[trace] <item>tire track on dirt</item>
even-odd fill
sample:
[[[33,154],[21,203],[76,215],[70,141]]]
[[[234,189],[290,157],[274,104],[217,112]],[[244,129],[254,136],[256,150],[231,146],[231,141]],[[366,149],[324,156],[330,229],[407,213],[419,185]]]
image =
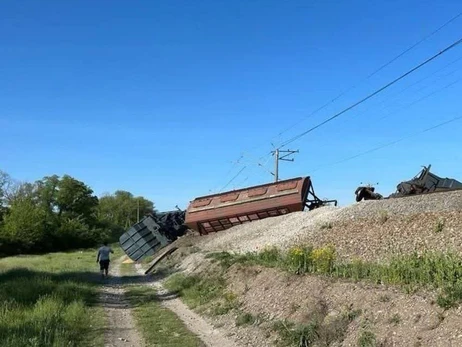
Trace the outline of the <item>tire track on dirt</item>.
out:
[[[128,300],[125,295],[125,291],[123,287],[123,282],[120,276],[120,259],[118,259],[112,271],[114,275],[107,279],[107,283],[104,284],[101,290],[99,300],[105,311],[107,319],[107,326],[105,330],[104,347],[144,347],[145,343],[136,328],[136,324],[131,312],[131,307]]]
[[[162,305],[176,314],[183,322],[188,329],[199,337],[205,345],[207,347],[239,347],[240,345],[236,342],[225,336],[217,329],[207,322],[202,317],[191,310],[178,298],[174,297],[175,296],[168,297],[169,292],[162,285],[158,280],[146,283],[156,289],[159,296],[161,296],[165,299],[161,302]],[[144,270],[140,264],[135,264],[135,267],[138,274],[144,276]]]

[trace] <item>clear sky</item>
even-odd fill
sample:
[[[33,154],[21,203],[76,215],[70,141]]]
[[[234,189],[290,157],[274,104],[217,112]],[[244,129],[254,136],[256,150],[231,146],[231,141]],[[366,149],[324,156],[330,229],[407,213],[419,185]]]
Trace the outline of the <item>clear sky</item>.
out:
[[[462,16],[370,78],[370,74],[462,11],[461,0],[420,1],[271,1],[15,1],[0,2],[0,168],[20,180],[32,181],[51,174],[68,174],[89,184],[97,194],[123,189],[153,200],[160,210],[173,209],[176,204],[184,209],[194,197],[220,191],[241,169],[246,167],[225,189],[232,189],[274,180],[268,171],[273,169],[272,147],[313,126],[379,88],[462,37]],[[461,114],[462,44],[360,106],[292,143],[286,149],[299,149],[294,162],[280,162],[280,178],[311,175],[316,192],[323,198],[337,198],[342,205],[354,201],[354,191],[360,182],[380,183],[377,190],[385,195],[392,193],[399,181],[412,178],[422,166],[431,163],[436,174],[462,179],[461,148],[462,121],[419,135],[372,153],[335,165],[330,164],[419,131]],[[309,117],[313,111],[344,92],[348,92],[327,107]],[[296,123],[288,132],[277,134]]]

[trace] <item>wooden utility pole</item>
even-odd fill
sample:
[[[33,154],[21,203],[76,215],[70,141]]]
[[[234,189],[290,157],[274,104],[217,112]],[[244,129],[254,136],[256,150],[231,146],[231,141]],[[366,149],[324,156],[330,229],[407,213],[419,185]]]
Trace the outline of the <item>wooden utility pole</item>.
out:
[[[293,151],[295,150],[283,150],[277,149],[274,151],[272,151],[272,153],[275,157],[275,172],[274,174],[275,178],[275,182],[278,182],[279,178],[279,160],[290,161],[294,162],[294,158],[288,159],[285,158],[295,153],[299,153],[299,150]],[[281,157],[280,154],[283,153],[287,153]]]

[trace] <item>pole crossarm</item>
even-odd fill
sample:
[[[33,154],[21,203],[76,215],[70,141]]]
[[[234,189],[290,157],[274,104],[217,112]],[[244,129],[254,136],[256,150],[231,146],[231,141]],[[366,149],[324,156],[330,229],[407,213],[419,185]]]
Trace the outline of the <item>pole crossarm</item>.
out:
[[[289,156],[296,153],[299,153],[299,150],[285,150],[275,149],[277,150],[271,152],[275,157],[275,173],[273,174],[275,177],[275,181],[276,183],[279,179],[279,162],[280,160],[293,162],[294,158],[289,159],[285,159]],[[281,153],[285,153],[285,154],[281,156]]]

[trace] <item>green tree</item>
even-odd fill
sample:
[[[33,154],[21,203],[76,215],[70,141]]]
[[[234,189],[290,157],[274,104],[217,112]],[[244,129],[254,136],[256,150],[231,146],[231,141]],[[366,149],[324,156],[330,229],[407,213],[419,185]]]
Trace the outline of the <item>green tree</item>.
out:
[[[68,175],[61,177],[54,175],[45,177],[32,183],[20,183],[14,180],[4,172],[0,171],[0,253],[6,253],[11,254],[20,252],[55,251],[81,247],[93,246],[103,240],[107,240],[111,237],[117,239],[123,230],[136,222],[137,218],[145,215],[154,212],[154,203],[142,197],[135,197],[129,192],[120,190],[111,195],[104,196],[100,199],[95,195],[92,189],[83,182]]]
[[[57,187],[58,191],[56,197],[56,203],[59,216],[65,215],[67,217],[82,218],[88,222],[92,220],[96,215],[96,209],[98,205],[98,198],[93,195],[93,190],[83,183],[65,174],[58,183]]]
[[[121,228],[125,229],[137,222],[138,216],[138,211],[140,218],[148,214],[155,212],[154,203],[142,197],[134,197],[132,193],[122,190],[118,190],[112,195],[107,194],[99,199],[98,214],[100,219],[108,222]]]
[[[9,175],[6,173],[0,170],[0,229],[1,231],[2,224],[1,224],[5,215],[7,212],[7,208],[5,200],[5,192],[7,184],[7,183],[10,179]]]
[[[43,243],[46,237],[46,211],[35,203],[34,198],[30,195],[16,198],[9,207],[9,211],[4,218],[3,226],[0,235],[1,243],[9,248],[8,252],[24,252],[38,249]]]
[[[36,196],[38,203],[51,213],[56,212],[57,208],[57,201],[58,189],[60,181],[59,176],[54,175],[52,176],[45,176],[42,180],[36,181]]]

